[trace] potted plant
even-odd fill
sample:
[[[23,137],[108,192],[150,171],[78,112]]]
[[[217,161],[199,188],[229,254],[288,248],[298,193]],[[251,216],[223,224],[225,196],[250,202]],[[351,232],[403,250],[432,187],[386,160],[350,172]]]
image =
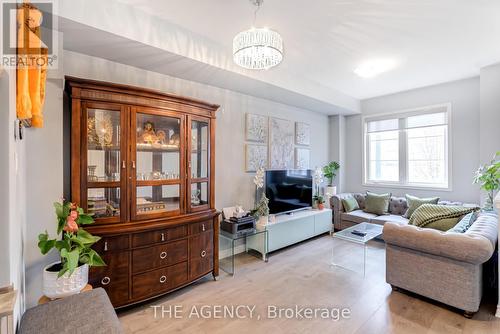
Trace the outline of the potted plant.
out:
[[[313,180],[315,187],[315,194],[313,197],[313,208],[316,209],[318,208],[320,197],[322,200],[322,196],[320,194],[320,186],[323,182],[324,181],[323,176],[323,172],[321,168],[317,167],[314,172],[313,179]]]
[[[324,204],[325,202],[323,196],[317,196],[316,200],[317,204],[317,208],[320,210],[323,210],[324,208]]]
[[[334,186],[333,182],[335,178],[340,167],[339,163],[335,161],[330,161],[327,165],[323,167],[323,172],[324,176],[328,179],[329,182],[327,187],[326,188],[326,193],[330,196],[332,196],[336,194],[336,186]]]
[[[483,207],[484,210],[489,211],[495,210],[493,205],[495,194],[500,187],[500,160],[497,158],[500,157],[500,151],[496,153],[493,159],[488,166],[480,166],[475,174],[474,181],[475,184],[480,184],[481,189],[485,190],[487,193],[487,198],[485,203]]]
[[[72,203],[63,201],[54,203],[55,210],[57,217],[57,232],[58,238],[50,239],[47,231],[39,235],[39,239],[38,246],[42,254],[44,255],[54,248],[59,252],[61,260],[50,264],[44,268],[43,277],[43,291],[44,295],[51,299],[60,298],[79,293],[86,285],[88,281],[88,273],[89,267],[96,266],[105,266],[104,262],[97,252],[90,247],[101,238],[92,235],[83,229],[81,225],[88,225],[94,223],[93,218],[89,215],[84,213],[83,209]]]
[[[260,225],[267,225],[268,221],[269,213],[269,209],[268,205],[269,201],[264,192],[263,191],[260,197],[260,200],[258,200],[260,191],[264,186],[264,182],[265,168],[261,167],[257,169],[256,174],[253,181],[256,187],[255,196],[255,208],[250,212]]]

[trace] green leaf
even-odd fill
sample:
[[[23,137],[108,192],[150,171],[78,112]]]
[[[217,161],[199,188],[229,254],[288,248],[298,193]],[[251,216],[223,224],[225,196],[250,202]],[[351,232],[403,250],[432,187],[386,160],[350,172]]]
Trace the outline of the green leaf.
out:
[[[47,241],[48,239],[48,233],[46,230],[45,233],[43,233],[39,234],[38,239],[40,241]]]
[[[91,216],[84,214],[80,214],[80,216],[78,218],[77,223],[81,225],[86,225],[94,223],[93,218]]]
[[[66,249],[68,252],[71,248],[71,246],[69,241],[65,239],[60,240],[56,241],[55,247],[60,253],[62,249]]]
[[[53,203],[56,213],[57,217],[59,218],[63,218],[63,204],[59,202],[55,202]]]
[[[62,218],[66,219],[66,217],[70,214],[71,208],[71,203],[68,202],[64,204],[63,209],[63,213]]]
[[[78,236],[73,235],[71,236],[70,237],[71,242],[76,243],[74,244],[78,244],[76,245],[82,249],[87,247],[86,246],[84,243]]]
[[[100,237],[94,236],[93,236],[82,228],[80,228],[77,233],[77,236],[80,240],[82,242],[86,245],[84,246],[89,246],[95,243],[99,240],[100,240]]]
[[[98,253],[91,249],[89,253],[89,259],[90,257],[89,264],[91,266],[106,266],[106,264],[103,259],[102,259]]]
[[[66,218],[58,218],[58,222],[57,233],[58,234],[62,233],[63,230],[65,225],[66,225]]]
[[[82,208],[78,207],[77,210],[77,211],[79,215],[83,215],[84,214],[84,210]]]
[[[48,239],[48,235],[45,233],[46,234],[41,234],[39,235],[39,239],[38,246],[40,250],[43,255],[47,254],[52,248],[54,248],[56,241],[55,239]]]
[[[87,254],[85,253],[80,255],[79,262],[85,264],[89,264],[90,266],[90,256]]]
[[[65,265],[67,266],[67,269],[71,275],[73,272],[78,266],[79,254],[79,250],[77,249],[74,250],[69,252],[65,249],[61,249],[61,257],[65,259],[66,259]]]

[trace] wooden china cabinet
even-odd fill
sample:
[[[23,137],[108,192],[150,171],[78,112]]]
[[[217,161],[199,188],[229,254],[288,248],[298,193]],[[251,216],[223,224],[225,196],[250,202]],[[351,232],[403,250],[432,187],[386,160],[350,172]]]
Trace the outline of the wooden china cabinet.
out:
[[[116,308],[155,297],[186,285],[208,274],[218,277],[218,213],[215,209],[214,188],[215,153],[215,113],[219,106],[191,99],[123,85],[66,77],[66,90],[71,107],[71,198],[95,217],[95,224],[87,227],[88,231],[103,238],[94,246],[108,266],[91,268],[88,283],[105,289]]]

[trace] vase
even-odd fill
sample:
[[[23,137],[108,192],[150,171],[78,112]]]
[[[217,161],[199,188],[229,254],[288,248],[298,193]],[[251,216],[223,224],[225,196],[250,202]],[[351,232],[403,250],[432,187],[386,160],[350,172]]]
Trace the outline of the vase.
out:
[[[335,186],[327,186],[325,192],[325,194],[329,196],[333,196],[337,194],[337,187]]]
[[[318,203],[318,208],[319,210],[323,210],[324,208],[324,203]]]
[[[43,269],[43,294],[50,299],[54,299],[61,298],[80,293],[80,291],[88,284],[88,273],[89,269],[88,264],[84,264],[76,268],[70,276],[68,271],[62,276],[58,278],[58,271],[49,271],[48,269],[55,265],[60,264],[60,261],[49,264]]]

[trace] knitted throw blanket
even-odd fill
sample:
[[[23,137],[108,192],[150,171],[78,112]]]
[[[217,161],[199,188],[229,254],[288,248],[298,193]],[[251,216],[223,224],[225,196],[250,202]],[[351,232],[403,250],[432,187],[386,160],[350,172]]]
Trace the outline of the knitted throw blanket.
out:
[[[410,225],[414,225],[420,227],[424,227],[429,224],[443,219],[453,218],[457,218],[465,215],[476,210],[478,208],[468,208],[461,206],[443,205],[427,204],[423,204],[416,209],[411,216],[409,222]]]

